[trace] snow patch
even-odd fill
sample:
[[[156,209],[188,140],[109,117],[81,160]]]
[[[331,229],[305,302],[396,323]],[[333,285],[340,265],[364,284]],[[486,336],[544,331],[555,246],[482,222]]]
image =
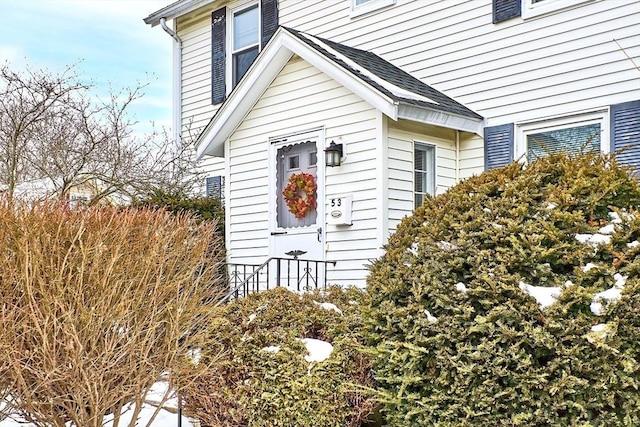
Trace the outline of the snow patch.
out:
[[[521,281],[519,284],[520,289],[532,296],[538,303],[542,309],[552,305],[557,299],[560,295],[562,290],[560,287],[546,287],[530,285],[525,283]]]
[[[576,234],[575,238],[581,243],[585,244],[589,244],[592,246],[596,247],[600,245],[610,243],[611,239],[611,235],[607,235],[598,233],[594,234]]]
[[[306,362],[321,362],[329,358],[333,350],[333,347],[331,343],[321,340],[310,338],[303,338],[298,340],[303,341],[308,353],[305,357]]]
[[[548,202],[545,208],[545,209],[550,210],[552,210],[556,208],[557,206],[558,205],[552,202]]]
[[[605,323],[601,324],[597,324],[592,326],[589,333],[587,333],[585,337],[589,343],[594,343],[597,341],[601,341],[607,337],[611,331],[609,325]]]
[[[456,283],[455,287],[457,291],[465,293],[463,292],[466,292],[468,290],[464,283],[460,282]]]
[[[614,276],[615,283],[613,287],[600,292],[594,295],[590,308],[593,314],[598,315],[602,315],[606,305],[610,304],[620,299],[623,288],[626,282],[627,277],[617,273]]]
[[[250,315],[249,316],[247,324],[249,324],[254,321],[257,316],[257,314],[255,313],[253,313]]]
[[[272,353],[277,353],[281,350],[280,346],[268,346],[262,348],[261,351],[264,351]]]
[[[454,244],[444,241],[438,241],[437,244],[441,249],[448,251],[450,251],[458,249],[458,246],[454,245]]]
[[[323,309],[327,310],[331,310],[336,312],[342,315],[343,313],[335,304],[326,302],[322,302],[322,303],[315,301],[313,301],[316,305]]]
[[[640,242],[637,240],[634,241],[629,243],[627,243],[627,247],[630,248],[634,248],[640,245]]]
[[[609,212],[609,214],[608,214],[611,219],[611,222],[614,224],[620,224],[623,222],[618,213],[614,212]]]
[[[417,256],[418,252],[418,244],[419,243],[416,242],[412,243],[411,247],[406,249],[408,252],[415,256]]]
[[[615,225],[612,223],[605,226],[601,227],[598,231],[599,234],[606,235],[610,235],[615,233]]]
[[[586,265],[582,267],[582,271],[586,273],[587,272],[595,268],[597,268],[597,265],[593,263],[587,263]]]
[[[194,365],[198,365],[199,362],[201,358],[201,349],[192,349],[187,351],[187,357],[192,361]]]
[[[425,309],[424,312],[426,314],[428,322],[433,323],[437,322],[439,320],[428,311],[430,310]]]

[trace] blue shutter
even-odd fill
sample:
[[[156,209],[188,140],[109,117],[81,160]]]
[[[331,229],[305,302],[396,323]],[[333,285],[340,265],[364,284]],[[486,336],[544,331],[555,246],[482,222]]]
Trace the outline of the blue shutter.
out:
[[[616,158],[620,163],[633,167],[640,175],[640,100],[610,106],[610,112],[611,126],[610,135],[611,151],[617,154]]]
[[[215,197],[222,200],[223,194],[223,180],[222,176],[214,176],[206,178],[206,197]]]
[[[513,161],[514,137],[514,123],[484,128],[485,171],[507,165]]]
[[[226,8],[222,8],[212,12],[212,104],[217,104],[224,101],[226,94],[226,78],[225,74],[226,68]]]
[[[493,0],[493,24],[498,23],[516,17],[521,16],[521,0]]]
[[[261,35],[261,48],[263,48],[278,28],[278,0],[261,0],[261,20],[262,24]]]

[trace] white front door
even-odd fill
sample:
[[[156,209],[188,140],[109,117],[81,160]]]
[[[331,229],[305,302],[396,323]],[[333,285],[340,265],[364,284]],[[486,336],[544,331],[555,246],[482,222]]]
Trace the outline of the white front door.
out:
[[[270,173],[270,247],[270,257],[293,258],[318,261],[324,260],[324,202],[322,172],[324,165],[317,162],[323,158],[322,132],[321,130],[284,137],[271,140],[270,155],[271,162]],[[310,189],[314,183],[316,188],[314,193]],[[284,193],[289,197],[288,201]]]

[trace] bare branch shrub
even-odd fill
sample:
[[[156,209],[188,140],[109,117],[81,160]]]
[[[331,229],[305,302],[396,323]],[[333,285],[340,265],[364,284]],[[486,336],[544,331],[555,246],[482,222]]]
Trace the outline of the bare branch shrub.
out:
[[[39,180],[46,182],[51,189],[45,196],[68,197],[73,188],[89,189],[90,205],[115,197],[126,200],[145,196],[159,189],[171,194],[188,193],[201,184],[201,175],[197,170],[193,152],[193,137],[186,132],[186,137],[179,141],[172,140],[165,129],[153,129],[148,135],[141,135],[134,132],[137,122],[130,112],[133,104],[142,98],[146,84],[142,83],[133,88],[111,89],[105,100],[96,95],[94,86],[82,82],[72,66],[57,74],[42,70],[14,71],[4,64],[0,69],[0,190],[12,196],[20,184]]]
[[[196,223],[189,215],[177,215],[161,210],[120,210],[109,207],[71,210],[63,204],[41,203],[27,205],[0,199],[0,396],[10,403],[10,410],[37,426],[63,426],[69,422],[74,426],[101,427],[107,416],[114,416],[114,427],[123,408],[131,402],[134,413],[130,426],[134,425],[146,394],[155,382],[164,377],[172,387],[186,385],[200,375],[207,366],[192,362],[190,351],[210,346],[203,332],[214,316],[212,306],[218,297],[220,252],[222,245],[212,222]]]

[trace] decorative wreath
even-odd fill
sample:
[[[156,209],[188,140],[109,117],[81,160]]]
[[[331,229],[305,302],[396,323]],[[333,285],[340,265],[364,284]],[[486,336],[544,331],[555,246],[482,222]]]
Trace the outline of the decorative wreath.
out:
[[[310,209],[316,209],[316,194],[317,186],[313,174],[301,173],[291,175],[285,188],[282,193],[288,209],[295,217],[299,219],[304,217]]]

